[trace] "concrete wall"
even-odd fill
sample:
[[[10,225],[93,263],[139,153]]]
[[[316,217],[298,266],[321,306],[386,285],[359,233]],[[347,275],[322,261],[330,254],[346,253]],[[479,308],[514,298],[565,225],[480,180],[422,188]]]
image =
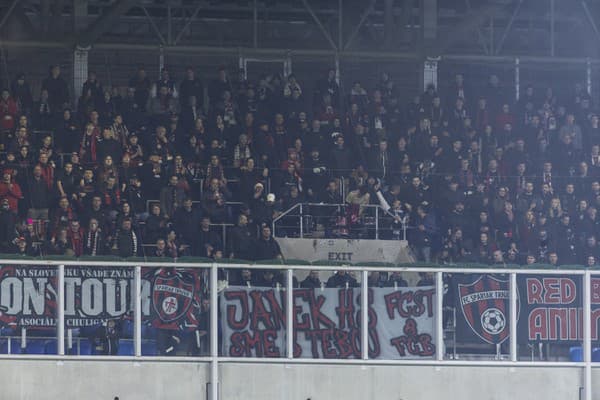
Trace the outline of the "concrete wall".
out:
[[[435,400],[444,399],[517,400],[521,399],[572,400],[579,399],[579,389],[582,385],[582,368],[480,367],[384,366],[334,365],[298,365],[235,363],[223,363],[220,367],[221,381],[220,400],[327,400],[332,399],[355,400],[374,399],[397,400]],[[21,400],[55,399],[68,400],[112,400],[117,395],[123,400],[207,400],[206,384],[209,380],[209,363],[197,363],[109,361],[98,361],[0,360],[0,399]],[[600,399],[600,369],[594,371],[594,399]]]
[[[66,361],[62,362],[41,360],[0,360],[0,400],[52,400],[56,399],[67,400],[113,400],[116,395],[122,400],[161,400],[165,399],[182,400],[206,400],[206,385],[209,375],[209,363],[143,362],[139,363],[120,361],[113,362],[95,361]]]
[[[578,368],[513,368],[497,367],[489,368],[475,367],[385,366],[354,366],[278,365],[226,364],[221,367],[222,376],[221,399],[230,400],[258,399],[263,400],[327,400],[332,399],[355,400],[374,399],[397,400],[428,400],[451,399],[507,400],[534,399],[555,400],[578,400],[583,372]]]

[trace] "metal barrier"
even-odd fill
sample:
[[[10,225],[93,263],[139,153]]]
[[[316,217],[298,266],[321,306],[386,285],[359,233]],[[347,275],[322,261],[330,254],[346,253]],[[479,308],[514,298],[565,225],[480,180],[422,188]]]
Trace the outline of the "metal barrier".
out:
[[[138,360],[211,361],[212,382],[218,382],[218,364],[231,362],[272,363],[408,365],[468,366],[512,366],[569,367],[584,368],[584,400],[591,400],[592,358],[592,298],[598,291],[597,286],[592,293],[592,276],[597,273],[600,279],[600,270],[577,267],[560,269],[537,266],[526,268],[505,265],[469,267],[465,266],[407,265],[397,266],[383,265],[369,266],[353,265],[286,265],[269,263],[252,265],[240,263],[218,262],[207,263],[159,261],[84,261],[72,260],[66,261],[6,259],[3,265],[14,266],[26,266],[42,268],[56,267],[57,292],[56,297],[56,355],[0,354],[0,359],[66,359],[70,357],[67,344],[72,340],[65,330],[65,309],[68,305],[65,298],[65,267],[84,269],[88,267],[133,270],[133,289],[132,293],[133,315],[132,355],[117,358],[122,359]],[[360,359],[302,359],[294,357],[294,335],[285,335],[285,357],[240,358],[222,356],[219,352],[219,309],[210,305],[209,332],[210,355],[204,357],[142,357],[142,267],[147,268],[167,268],[204,269],[210,277],[204,282],[208,286],[209,304],[214,305],[219,304],[218,292],[224,287],[219,284],[219,269],[277,270],[285,274],[284,288],[278,288],[285,296],[283,314],[286,332],[295,332],[294,291],[284,289],[294,287],[294,272],[323,271],[358,271],[360,293],[369,293],[369,272],[431,273],[434,278],[430,285],[434,286],[435,296],[434,306],[435,354],[429,359],[369,359],[369,324],[360,323]],[[517,277],[521,275],[542,275],[553,278],[570,275],[582,280],[583,352],[582,360],[577,362],[518,360],[517,317],[518,298]],[[481,274],[508,277],[509,307],[507,319],[510,326],[508,358],[497,357],[493,359],[474,360],[464,359],[446,359],[443,313],[444,307],[444,278],[445,274]],[[360,307],[357,311],[362,321],[369,321],[369,296],[360,296]],[[546,289],[556,295],[559,279],[553,279]],[[79,359],[118,359],[111,356],[80,356]],[[212,399],[218,399],[217,385],[213,385]],[[596,295],[594,304],[599,303]]]
[[[393,217],[384,211],[377,205],[362,205],[355,221],[351,221],[351,218],[345,210],[351,206],[346,204],[299,203],[285,211],[273,220],[272,227],[274,237],[296,237],[353,238],[401,240],[407,240],[407,232],[410,228],[407,217],[401,219],[401,229],[397,230],[388,227],[382,226],[383,218],[388,216],[390,224]]]

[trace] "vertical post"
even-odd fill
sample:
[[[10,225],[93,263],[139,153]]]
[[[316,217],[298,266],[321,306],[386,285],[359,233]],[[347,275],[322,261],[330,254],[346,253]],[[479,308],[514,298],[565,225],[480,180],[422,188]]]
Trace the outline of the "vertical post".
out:
[[[162,45],[161,45],[159,49],[159,72],[158,76],[159,80],[161,76],[161,72],[163,69],[165,64],[164,49]]]
[[[378,240],[379,238],[379,207],[376,207],[375,210],[375,239]]]
[[[336,52],[334,60],[335,72],[335,79],[337,84],[339,85],[340,83],[341,74],[340,71],[340,62],[338,53]]]
[[[244,79],[247,79],[247,75],[246,66],[245,60],[242,54],[240,52],[239,57],[238,64],[238,68],[244,71]]]
[[[518,356],[517,351],[517,284],[517,275],[513,271],[510,275],[510,291],[509,304],[510,302],[509,320],[510,338],[509,336],[510,344],[510,353],[511,361],[517,361]]]
[[[423,75],[423,90],[425,91],[428,85],[433,84],[437,89],[438,79],[438,64],[439,58],[428,57],[424,62]]]
[[[286,306],[286,348],[287,358],[292,359],[293,357],[294,344],[293,319],[293,310],[294,306],[293,297],[293,269],[287,269]]]
[[[591,60],[587,57],[586,64],[586,71],[587,91],[590,96],[592,95],[592,67]]]
[[[134,269],[134,337],[134,355],[139,358],[142,354],[141,353],[142,331],[141,329],[142,321],[142,304],[141,271],[141,266],[135,266]]]
[[[592,400],[592,380],[591,357],[592,348],[591,343],[591,274],[588,269],[582,277],[584,281],[583,302],[583,359],[585,364],[584,369],[584,395],[583,400]]]
[[[73,87],[75,98],[79,98],[84,83],[87,79],[88,71],[88,57],[89,47],[84,48],[84,47],[77,46],[74,51],[73,56]]]
[[[519,101],[520,95],[520,62],[519,57],[515,58],[515,73],[514,71],[515,77],[515,97],[516,101]]]
[[[253,3],[253,47],[256,48],[258,47],[258,15],[257,4],[257,0],[254,0]]]
[[[58,355],[65,355],[65,332],[64,328],[65,316],[65,294],[64,290],[65,266],[60,264],[58,267],[57,287],[58,291],[57,302],[57,351]]]
[[[555,55],[555,0],[550,0],[550,54],[553,58]]]
[[[366,270],[362,270],[361,275],[361,328],[361,351],[362,359],[367,361],[368,357],[368,294],[368,273]]]
[[[303,238],[304,231],[303,226],[303,205],[301,202],[299,207],[300,217],[300,238]]]
[[[172,14],[171,5],[167,3],[167,43],[168,45],[172,45]]]
[[[444,357],[444,338],[443,315],[443,297],[444,291],[443,274],[440,270],[436,274],[436,303],[435,312],[436,318],[435,322],[436,330],[436,335],[435,339],[436,347],[436,361],[442,361]]]
[[[343,49],[343,0],[338,0],[338,49]]]
[[[218,400],[219,386],[218,355],[218,299],[217,290],[218,282],[217,278],[218,272],[218,267],[217,263],[213,263],[211,269],[210,292],[210,333],[211,361],[211,395],[210,400]]]
[[[494,45],[495,40],[494,37],[494,21],[493,16],[490,16],[490,47],[489,47],[491,56],[492,55],[495,54]]]

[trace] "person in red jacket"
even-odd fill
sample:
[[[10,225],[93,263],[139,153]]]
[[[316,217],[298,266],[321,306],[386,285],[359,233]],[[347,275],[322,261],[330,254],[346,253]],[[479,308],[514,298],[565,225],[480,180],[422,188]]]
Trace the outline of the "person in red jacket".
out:
[[[0,200],[8,199],[9,207],[12,212],[18,212],[18,204],[19,200],[23,198],[23,195],[20,187],[18,183],[12,181],[12,175],[10,170],[5,170],[3,174],[3,179],[0,183]]]
[[[16,102],[14,100],[7,89],[3,89],[1,93],[0,98],[0,129],[3,131],[7,131],[12,130],[15,126],[15,119],[18,111]]]

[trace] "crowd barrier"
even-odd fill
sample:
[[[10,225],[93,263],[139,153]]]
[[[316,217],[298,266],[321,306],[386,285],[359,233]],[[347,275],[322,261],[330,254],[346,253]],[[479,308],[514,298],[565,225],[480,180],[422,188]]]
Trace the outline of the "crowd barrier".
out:
[[[598,329],[600,317],[600,268],[579,266],[519,265],[457,265],[368,263],[304,262],[300,260],[268,260],[252,264],[240,261],[185,258],[176,260],[131,258],[92,257],[75,260],[21,258],[0,260],[0,359],[20,358],[101,359],[108,357],[141,360],[169,359],[210,361],[215,365],[228,362],[343,363],[415,365],[505,365],[585,368],[587,388],[591,379],[591,369],[600,359]],[[257,277],[281,276],[269,281],[243,280],[249,273]],[[318,276],[322,283],[309,280]]]

